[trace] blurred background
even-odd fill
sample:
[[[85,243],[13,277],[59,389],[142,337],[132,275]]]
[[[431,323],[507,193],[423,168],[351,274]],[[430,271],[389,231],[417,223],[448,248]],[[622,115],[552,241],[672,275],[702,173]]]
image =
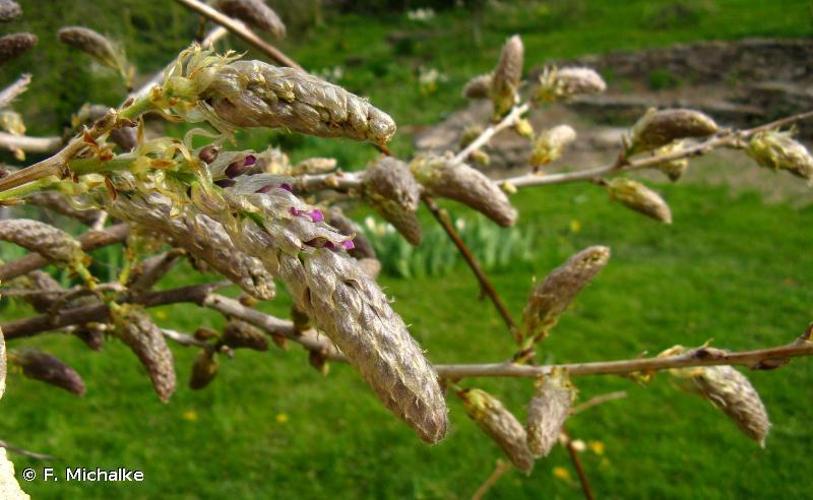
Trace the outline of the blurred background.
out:
[[[608,83],[607,95],[534,113],[535,126],[571,123],[580,131],[580,141],[562,164],[584,167],[614,158],[620,132],[650,105],[682,105],[704,109],[726,125],[746,126],[813,107],[812,3],[805,0],[681,0],[415,1],[267,0],[289,26],[286,40],[272,42],[308,70],[370,99],[400,124],[392,152],[406,159],[417,151],[455,147],[462,127],[487,120],[489,108],[465,101],[460,92],[468,78],[492,70],[506,37],[518,32],[526,46],[526,74],[533,74],[553,62],[596,66]],[[88,391],[82,399],[11,373],[1,406],[0,439],[57,457],[53,467],[126,467],[144,470],[143,484],[24,483],[33,498],[362,497],[391,498],[468,498],[491,472],[500,451],[466,418],[458,401],[451,400],[452,431],[442,444],[429,448],[390,415],[349,367],[336,364],[325,377],[309,366],[306,352],[294,346],[262,353],[244,350],[223,361],[217,380],[202,392],[181,387],[167,406],[158,402],[136,358],[114,339],[95,353],[69,335],[50,334],[12,344],[41,347],[70,363],[86,380]],[[550,363],[650,356],[677,343],[747,349],[789,342],[813,320],[812,196],[810,188],[789,177],[758,169],[737,155],[717,154],[693,162],[687,177],[676,184],[645,173],[673,208],[674,225],[660,225],[609,202],[604,191],[585,184],[526,189],[511,198],[521,215],[517,227],[502,230],[456,204],[447,204],[467,242],[475,249],[514,314],[520,314],[532,283],[581,248],[599,243],[613,248],[611,263],[581,295],[542,348],[539,358]],[[730,421],[700,398],[682,392],[664,375],[643,386],[619,377],[578,378],[581,400],[611,391],[627,390],[628,398],[594,408],[569,420],[571,434],[585,443],[582,459],[595,492],[603,498],[766,498],[807,496],[813,483],[806,473],[813,436],[813,361],[801,359],[778,371],[748,374],[765,401],[774,425],[764,450],[742,436]],[[2,88],[27,71],[34,81],[14,107],[25,116],[29,136],[61,135],[84,102],[118,105],[127,93],[118,75],[59,43],[55,32],[64,25],[86,25],[121,42],[143,81],[167,64],[197,34],[200,18],[170,0],[19,0],[24,16],[0,27],[4,32],[29,31],[39,36],[39,46],[0,70]],[[492,362],[511,356],[513,347],[495,310],[478,299],[478,285],[428,213],[420,213],[427,236],[419,248],[411,248],[368,210],[350,212],[369,231],[385,268],[379,281],[433,362]],[[379,154],[371,145],[267,131],[238,134],[239,148],[281,147],[295,161],[314,156],[334,156],[345,170],[360,168]],[[526,478],[512,470],[490,491],[493,498],[578,498],[582,493],[565,451],[559,447]],[[190,333],[202,325],[219,330],[223,318],[187,305],[151,309],[160,326]],[[530,380],[479,380],[470,382],[499,396],[522,420],[531,390]],[[525,145],[508,136],[495,139],[489,173],[504,176],[521,163]],[[119,249],[107,248],[94,253],[94,274],[114,277],[120,267]],[[195,351],[174,348],[180,383],[187,380]],[[162,288],[186,284],[196,275],[181,266],[159,284]],[[0,303],[4,322],[32,312],[5,298]],[[285,317],[291,304],[283,292],[262,309]],[[148,133],[182,136],[184,127],[151,121]],[[217,46],[248,52],[247,58],[264,57],[232,36]],[[67,220],[25,209],[13,209],[80,231]],[[2,244],[0,255],[5,262],[24,255],[23,250]],[[12,454],[17,470],[42,463]],[[21,165],[5,151],[0,160]],[[71,277],[50,269],[66,285]],[[810,126],[801,126],[802,138],[810,138]]]

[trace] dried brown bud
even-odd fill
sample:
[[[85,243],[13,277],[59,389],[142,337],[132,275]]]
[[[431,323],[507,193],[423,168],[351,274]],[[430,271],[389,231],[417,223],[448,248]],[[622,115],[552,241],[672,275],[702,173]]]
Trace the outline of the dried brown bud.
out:
[[[371,205],[404,236],[407,241],[413,245],[418,245],[421,240],[421,228],[416,213],[420,200],[420,187],[411,172],[407,164],[393,157],[386,157],[368,167],[364,176],[364,195]]]
[[[692,368],[677,370],[673,372],[677,376],[690,378],[699,394],[709,401],[734,421],[743,433],[763,446],[771,425],[766,409],[758,393],[747,378],[732,366],[723,366]]]
[[[566,147],[576,139],[576,133],[574,129],[568,125],[560,125],[543,131],[535,141],[530,159],[530,165],[535,168],[541,167],[550,163],[560,158]]]
[[[673,182],[675,182],[681,178],[688,168],[689,162],[688,158],[681,158],[659,163],[654,166],[654,168],[662,172]],[[667,155],[679,151],[683,148],[683,141],[676,141],[655,150],[655,156]]]
[[[786,170],[799,177],[809,180],[813,180],[813,158],[807,149],[800,143],[792,139],[792,134],[788,132],[781,132],[775,130],[759,132],[753,135],[749,141],[746,153],[754,159],[759,165],[777,170]]]
[[[550,272],[543,281],[534,287],[523,312],[523,320],[521,330],[524,338],[543,338],[556,323],[561,315],[571,303],[575,297],[607,264],[610,256],[610,248],[602,246],[591,246],[573,255],[563,264]]]
[[[240,20],[256,28],[270,33],[276,38],[281,39],[285,37],[286,33],[286,27],[276,12],[267,5],[264,0],[218,0],[216,7],[229,16]]]
[[[63,389],[80,396],[84,395],[86,390],[85,385],[80,375],[73,369],[52,355],[31,349],[27,349],[20,352],[11,354],[10,360],[21,367],[23,373],[26,377],[47,383]]]
[[[513,35],[503,46],[497,66],[491,76],[491,85],[489,94],[493,103],[496,116],[502,116],[514,106],[518,99],[518,91],[522,76],[524,53],[524,48],[521,38],[517,35]]]
[[[594,69],[583,67],[568,67],[559,69],[553,67],[545,69],[539,80],[539,84],[534,91],[533,100],[537,102],[551,102],[559,100],[567,100],[575,96],[601,93],[606,90],[606,84],[600,75]]]
[[[430,156],[415,157],[410,166],[416,179],[427,188],[433,194],[458,201],[482,213],[502,226],[510,226],[516,222],[517,212],[511,205],[505,193],[485,175],[463,163],[454,162],[449,157]]]
[[[38,39],[34,34],[28,33],[16,33],[0,37],[0,65],[1,65],[19,56],[37,44]]]
[[[247,348],[259,351],[268,351],[268,343],[267,338],[263,331],[251,324],[237,319],[230,319],[224,329],[222,340],[224,344],[232,348]]]
[[[624,178],[615,178],[609,182],[607,187],[611,198],[623,204],[629,208],[661,222],[668,224],[672,224],[672,217],[670,208],[660,195],[639,182]]]
[[[222,147],[215,145],[207,145],[201,149],[198,153],[198,158],[206,164],[210,164],[217,159],[219,153]]]
[[[99,63],[126,74],[127,70],[126,60],[122,49],[104,36],[97,32],[88,28],[78,26],[62,27],[58,32],[58,37],[60,41],[74,48],[84,52],[90,56]]]
[[[175,389],[176,383],[176,378],[172,353],[168,347],[161,329],[153,323],[148,314],[139,306],[125,304],[111,307],[111,318],[115,327],[115,335],[123,341],[137,356],[148,373],[155,391],[162,402],[167,402]]]
[[[73,332],[73,335],[80,339],[83,342],[91,349],[95,351],[100,351],[104,343],[105,338],[104,331],[100,328],[98,324],[91,323],[76,328]]]
[[[203,327],[199,327],[201,328],[196,329],[193,335],[195,339],[202,341],[207,341],[219,337],[219,334],[215,331],[209,328]]]
[[[463,92],[463,96],[469,99],[485,99],[489,98],[489,94],[492,86],[492,76],[490,73],[477,76],[468,81],[464,87]]]
[[[527,419],[527,434],[529,448],[536,458],[547,456],[558,440],[562,428],[569,414],[575,395],[575,390],[569,381],[566,372],[556,370],[547,376],[539,379],[535,385],[535,393],[529,404]]]
[[[198,355],[192,367],[192,371],[190,376],[189,385],[190,389],[195,390],[203,389],[211,383],[217,375],[219,368],[219,363],[214,350],[210,349],[204,349]]]
[[[73,265],[83,264],[86,258],[79,242],[69,234],[57,228],[38,221],[27,219],[11,219],[0,221],[0,240],[9,241],[29,250],[40,254],[48,260]]]
[[[354,248],[347,251],[351,256],[357,259],[376,259],[376,254],[371,242],[366,238],[358,226],[350,219],[346,217],[338,207],[332,207],[328,214],[328,223],[344,235],[353,237]]]
[[[534,463],[534,459],[528,447],[526,431],[513,414],[496,398],[481,389],[467,389],[459,393],[468,416],[499,446],[515,467],[527,474],[531,473]]]
[[[626,140],[627,144],[627,154],[633,154],[638,152],[651,150],[668,144],[675,140],[696,137],[705,137],[718,132],[718,127],[712,118],[699,111],[688,109],[671,109],[657,110],[651,107],[633,126],[629,136]]]
[[[107,116],[110,109],[108,106],[93,104],[84,104],[72,119],[72,125],[75,129],[84,124],[91,124]],[[109,133],[109,140],[120,147],[124,152],[128,152],[134,149],[138,142],[136,127],[128,127],[124,127],[116,128]]]
[[[310,365],[324,376],[326,376],[329,372],[329,364],[326,356],[324,352],[317,350],[310,350],[308,358]]]
[[[390,116],[373,106],[366,100],[348,92],[344,89],[295,68],[278,67],[259,61],[237,61],[222,67],[207,81],[200,97],[210,104],[217,116],[228,125],[240,127],[256,127],[285,128],[301,133],[325,137],[344,137],[360,140],[367,140],[380,145],[385,145],[396,132],[396,125]]]
[[[22,11],[21,7],[13,0],[0,0],[0,22],[7,22],[21,15]]]

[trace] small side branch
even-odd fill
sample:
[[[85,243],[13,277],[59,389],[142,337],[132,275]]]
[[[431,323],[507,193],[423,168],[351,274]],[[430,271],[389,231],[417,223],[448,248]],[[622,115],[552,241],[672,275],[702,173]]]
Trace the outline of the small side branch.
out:
[[[241,22],[223,14],[215,9],[197,0],[177,0],[175,1],[224,27],[237,36],[266,54],[275,61],[282,65],[302,70],[301,66],[278,49],[258,36]]]
[[[487,144],[496,134],[505,129],[515,125],[522,115],[530,109],[527,103],[515,107],[499,122],[488,127],[472,142],[454,157],[454,161],[458,162],[466,160],[473,152]]]

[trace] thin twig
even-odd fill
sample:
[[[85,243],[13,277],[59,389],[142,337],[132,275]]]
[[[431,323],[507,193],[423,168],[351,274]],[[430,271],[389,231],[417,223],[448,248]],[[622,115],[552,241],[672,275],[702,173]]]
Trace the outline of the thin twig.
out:
[[[234,34],[266,54],[275,61],[282,65],[295,68],[302,70],[303,68],[297,63],[278,49],[261,38],[252,31],[243,23],[230,17],[203,3],[197,0],[175,0],[179,3],[206,17],[216,23],[224,27]]]
[[[473,141],[455,156],[453,161],[458,162],[464,161],[475,151],[489,142],[493,136],[505,129],[515,125],[522,115],[530,109],[527,103],[515,107],[498,123],[489,126]]]
[[[480,486],[472,496],[472,500],[481,500],[485,495],[496,483],[502,476],[512,468],[510,464],[498,458],[496,466],[492,473],[488,477]]]
[[[0,132],[0,147],[12,151],[17,149],[32,153],[47,153],[57,150],[63,143],[62,138],[57,136],[45,137],[35,137],[11,134],[4,132]]]
[[[26,73],[22,75],[14,82],[1,91],[0,92],[0,108],[8,107],[17,97],[26,91],[31,81],[31,74]]]
[[[595,498],[591,487],[583,466],[576,450],[572,443],[572,439],[564,427],[561,430],[565,437],[564,445],[568,452],[570,458],[578,475],[584,497],[588,500],[592,500]]]
[[[79,239],[80,244],[85,252],[89,252],[98,248],[112,244],[119,243],[125,240],[129,229],[127,224],[118,224],[108,228],[103,231],[89,231],[83,234]],[[0,266],[0,281],[7,281],[48,265],[49,261],[37,253],[30,253],[19,259]]]
[[[49,455],[31,451],[18,447],[7,442],[3,440],[0,440],[0,447],[4,448],[9,451],[19,455],[34,459],[36,460],[51,461],[56,459],[56,457]]]
[[[612,401],[627,398],[627,391],[616,391],[596,396],[572,408],[570,412],[571,416],[577,414],[599,405]]]
[[[482,290],[489,298],[499,313],[512,335],[516,339],[514,331],[516,326],[507,307],[477,260],[455,229],[446,211],[439,208],[432,198],[424,194],[423,199],[424,203],[455,245],[461,254],[478,281]]]

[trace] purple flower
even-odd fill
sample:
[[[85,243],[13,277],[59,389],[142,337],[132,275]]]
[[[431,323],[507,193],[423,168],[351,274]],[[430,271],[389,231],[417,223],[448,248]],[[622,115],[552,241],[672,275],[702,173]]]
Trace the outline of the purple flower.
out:
[[[353,240],[346,240],[341,243],[342,247],[346,250],[350,250],[355,248],[355,244],[354,244]]]
[[[324,221],[324,216],[320,209],[312,209],[308,214],[313,222],[315,223]]]

